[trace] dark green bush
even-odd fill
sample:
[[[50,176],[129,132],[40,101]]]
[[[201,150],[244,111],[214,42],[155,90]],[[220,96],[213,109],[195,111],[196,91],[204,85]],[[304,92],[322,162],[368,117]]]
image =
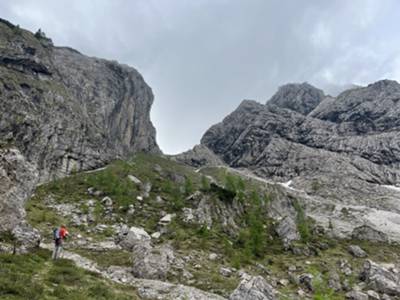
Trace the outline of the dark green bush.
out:
[[[232,203],[236,195],[236,192],[224,188],[216,184],[212,183],[210,185],[210,190],[211,192],[216,194],[221,201],[226,201],[224,202]]]

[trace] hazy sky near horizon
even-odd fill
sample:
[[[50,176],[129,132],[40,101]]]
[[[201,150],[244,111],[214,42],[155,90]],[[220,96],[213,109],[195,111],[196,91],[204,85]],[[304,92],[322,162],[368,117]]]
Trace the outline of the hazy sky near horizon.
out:
[[[238,106],[243,99],[252,99],[265,103],[280,85],[290,82],[308,82],[331,93],[350,83],[364,85],[384,78],[400,80],[400,0],[332,0],[328,1],[312,0],[102,0],[1,0],[0,5],[0,16],[34,32],[40,27],[56,45],[72,47],[87,55],[115,60],[136,67],[152,88],[155,96],[151,117],[157,131],[157,140],[164,153],[177,153],[190,148],[199,142],[202,135],[210,126],[220,121]]]

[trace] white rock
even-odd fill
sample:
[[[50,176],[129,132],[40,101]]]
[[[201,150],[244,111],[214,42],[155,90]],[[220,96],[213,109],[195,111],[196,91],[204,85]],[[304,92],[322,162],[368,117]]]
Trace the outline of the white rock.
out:
[[[164,202],[163,198],[162,197],[158,195],[156,198],[156,203],[160,204]]]
[[[184,269],[183,272],[183,274],[182,274],[185,279],[188,280],[192,279],[194,278],[193,274],[188,271]]]
[[[290,282],[286,279],[281,279],[281,281],[280,279],[278,283],[283,286],[287,286],[289,283]]]
[[[297,294],[301,297],[305,297],[306,293],[304,290],[300,289],[297,291]]]
[[[147,232],[142,228],[138,227],[131,227],[129,230],[128,234],[130,234],[136,238],[136,239],[141,240],[150,240],[151,238]]]
[[[174,217],[175,219],[176,214],[168,214],[166,215],[162,218],[160,219],[159,224],[161,225],[165,225],[169,224],[172,220]]]
[[[159,232],[153,232],[155,233],[151,234],[151,237],[155,239],[159,239],[161,235],[161,233]]]
[[[113,202],[111,198],[107,196],[102,199],[102,202],[105,206],[109,206],[108,207],[113,205]]]
[[[209,260],[213,261],[217,259],[218,257],[219,256],[215,253],[211,253],[209,256]]]
[[[220,274],[225,277],[230,277],[232,274],[233,273],[231,269],[223,267],[221,267],[219,271]]]
[[[140,185],[142,182],[136,177],[132,175],[128,175],[128,179],[132,181],[134,183]]]
[[[380,297],[378,293],[372,290],[369,290],[366,292],[369,298],[369,299],[378,300],[380,299]]]

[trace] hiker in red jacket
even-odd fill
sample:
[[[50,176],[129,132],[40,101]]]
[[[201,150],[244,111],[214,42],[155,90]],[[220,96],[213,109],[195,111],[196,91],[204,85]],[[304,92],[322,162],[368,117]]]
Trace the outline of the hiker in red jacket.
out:
[[[65,225],[61,225],[61,227],[53,230],[53,237],[55,244],[55,246],[52,257],[53,259],[57,259],[60,258],[62,250],[62,247],[64,239],[66,239],[69,234],[68,230],[67,230]]]

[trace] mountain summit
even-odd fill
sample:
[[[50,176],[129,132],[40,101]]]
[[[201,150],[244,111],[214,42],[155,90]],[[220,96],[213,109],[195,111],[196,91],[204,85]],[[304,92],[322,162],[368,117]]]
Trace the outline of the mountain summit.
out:
[[[279,106],[279,107],[293,110],[304,115],[306,115],[314,109],[322,101],[325,96],[323,91],[314,87],[307,83],[296,84],[292,83],[280,87],[278,91],[266,104]]]

